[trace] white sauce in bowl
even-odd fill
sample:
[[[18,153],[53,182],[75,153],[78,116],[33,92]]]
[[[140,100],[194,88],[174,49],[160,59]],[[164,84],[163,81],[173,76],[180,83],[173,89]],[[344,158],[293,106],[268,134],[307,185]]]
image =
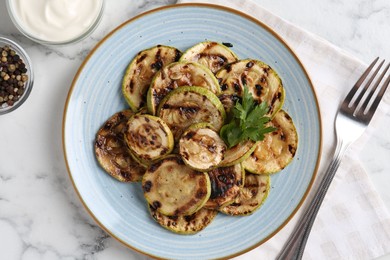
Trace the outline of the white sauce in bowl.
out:
[[[104,0],[11,0],[9,2],[14,18],[23,31],[28,35],[39,40],[58,43],[71,41],[83,35],[94,25],[100,14]]]

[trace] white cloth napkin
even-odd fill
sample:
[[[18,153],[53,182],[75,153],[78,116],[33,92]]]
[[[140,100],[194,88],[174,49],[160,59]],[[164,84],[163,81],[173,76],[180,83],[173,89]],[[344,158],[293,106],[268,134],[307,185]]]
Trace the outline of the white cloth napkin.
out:
[[[344,158],[317,217],[310,235],[304,255],[304,259],[370,259],[390,253],[390,216],[366,173],[356,159],[356,153],[367,137],[373,131],[382,114],[390,108],[390,96],[388,92],[377,113],[363,137],[350,148],[348,156]],[[232,7],[254,17],[267,25],[283,38],[298,56],[307,70],[313,82],[319,102],[322,117],[323,135],[323,151],[317,179],[313,187],[315,189],[331,158],[335,141],[333,124],[335,115],[339,105],[342,100],[367,66],[324,40],[291,24],[269,12],[250,0],[229,1],[223,0],[203,0],[199,1],[183,0],[180,2],[204,2]],[[236,258],[241,260],[246,259],[272,259],[276,257],[293,229],[306,205],[306,202],[291,221],[275,236],[259,247]],[[309,198],[314,194],[310,192]]]

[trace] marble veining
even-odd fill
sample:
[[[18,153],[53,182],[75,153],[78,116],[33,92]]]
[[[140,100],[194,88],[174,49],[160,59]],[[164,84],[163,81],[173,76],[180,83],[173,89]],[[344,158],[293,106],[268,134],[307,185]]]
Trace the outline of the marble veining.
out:
[[[255,0],[269,10],[291,22],[304,28],[324,38],[355,56],[368,63],[374,58],[380,55],[386,58],[390,58],[390,48],[384,46],[389,36],[386,29],[390,23],[390,7],[387,0],[364,1],[349,1],[343,0],[321,1],[299,0],[301,1],[273,1]]]
[[[27,50],[35,66],[36,79],[33,91],[28,101],[19,109],[11,114],[0,117],[0,259],[27,259],[149,259],[122,245],[101,229],[85,210],[74,190],[70,180],[63,160],[61,139],[63,106],[71,82],[76,71],[93,46],[109,32],[121,23],[142,12],[161,6],[176,3],[176,0],[139,0],[133,1],[117,0],[106,2],[106,9],[100,25],[91,37],[71,46],[63,47],[44,46],[32,42],[19,33],[9,19],[3,0],[0,4],[0,33],[17,41]],[[256,0],[264,7],[286,19],[328,40],[347,52],[368,63],[374,57],[380,54],[384,58],[390,58],[390,35],[388,29],[390,22],[390,5],[388,0],[366,1],[362,0],[352,1],[339,0],[323,1],[298,0],[294,1],[274,0]],[[373,181],[387,206],[390,210],[390,194],[384,183],[389,183],[390,166],[387,162],[390,157],[390,112],[388,112],[368,140],[359,155],[363,164]]]

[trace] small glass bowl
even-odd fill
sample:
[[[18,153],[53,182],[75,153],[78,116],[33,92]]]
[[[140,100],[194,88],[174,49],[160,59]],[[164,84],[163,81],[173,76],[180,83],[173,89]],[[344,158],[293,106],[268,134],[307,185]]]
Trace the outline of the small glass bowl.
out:
[[[33,85],[34,80],[33,75],[33,70],[31,61],[27,54],[22,47],[15,42],[0,35],[0,47],[8,46],[17,53],[24,63],[27,70],[26,74],[28,78],[24,85],[24,92],[20,96],[18,100],[14,102],[11,106],[6,103],[0,104],[0,115],[6,114],[17,109],[19,107],[26,101],[31,92]],[[1,58],[2,54],[0,52],[0,65],[2,64]],[[0,74],[2,70],[0,66],[0,72]],[[0,84],[2,84],[2,81],[0,81]]]
[[[99,12],[95,20],[86,31],[85,31],[81,34],[70,39],[65,41],[55,41],[45,40],[41,39],[30,33],[25,30],[21,24],[19,24],[17,17],[12,7],[12,3],[10,3],[14,0],[6,0],[6,5],[8,12],[9,15],[13,23],[20,32],[25,36],[31,40],[38,43],[45,45],[56,45],[60,46],[69,44],[76,43],[84,39],[92,33],[96,28],[100,22],[103,15],[104,8],[105,4],[105,0],[102,0]]]

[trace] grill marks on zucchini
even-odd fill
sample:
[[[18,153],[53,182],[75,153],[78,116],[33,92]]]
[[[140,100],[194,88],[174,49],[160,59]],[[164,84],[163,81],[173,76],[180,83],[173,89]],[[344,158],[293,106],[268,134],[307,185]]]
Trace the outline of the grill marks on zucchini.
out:
[[[158,211],[167,216],[184,215],[190,215],[202,208],[210,196],[211,189],[210,180],[207,173],[200,172],[192,169],[185,165],[180,156],[171,155],[151,165],[147,170],[142,179],[142,186],[146,200]]]
[[[244,182],[244,171],[240,164],[238,164],[228,167],[220,167],[212,170],[208,172],[210,178],[211,186],[211,192],[210,199],[206,203],[204,207],[206,208],[215,209],[226,206],[232,203],[239,193],[240,189]]]
[[[96,158],[101,166],[109,175],[122,182],[131,182],[140,181],[145,171],[145,169],[132,158],[124,140],[124,133],[127,120],[134,114],[129,110],[125,110],[115,114],[109,118],[99,130],[97,134],[94,146]]]
[[[218,97],[223,105],[224,108],[227,115],[231,115],[231,111],[235,105],[237,101],[241,101],[241,97],[235,94],[222,94],[218,96]]]
[[[248,87],[254,98],[259,104],[264,101],[266,101],[269,107],[269,115],[273,116],[279,110],[280,110],[284,102],[285,93],[281,80],[275,71],[268,65],[258,60],[246,59],[247,60],[242,60],[229,64],[215,74],[221,85],[222,94],[229,95],[237,95],[242,97],[245,84]]]
[[[297,133],[291,118],[285,111],[280,110],[284,102],[285,93],[281,80],[273,69],[263,62],[253,59],[239,60],[230,48],[233,45],[207,41],[195,45],[187,50],[182,56],[180,51],[174,47],[158,45],[140,52],[135,56],[128,66],[122,81],[122,92],[131,109],[116,113],[99,129],[94,146],[97,160],[104,170],[119,181],[127,182],[142,181],[142,188],[152,218],[163,227],[173,232],[181,234],[193,234],[202,230],[209,224],[219,212],[235,216],[249,215],[259,209],[268,195],[270,188],[270,174],[281,170],[289,164],[295,155],[298,141]],[[274,132],[266,135],[262,142],[245,141],[229,149],[218,134],[225,121],[227,115],[232,117],[232,109],[242,98],[245,84],[257,103],[267,102],[272,120],[269,124],[278,129]]]
[[[230,49],[226,46],[222,44],[215,42],[209,41],[205,41],[207,42],[202,42],[197,44],[185,51],[180,59],[182,61],[192,61],[197,62],[207,67],[214,73],[215,73],[223,67],[228,64],[238,60],[237,55]]]
[[[202,87],[192,86],[185,86],[176,89],[167,95],[160,104],[158,111],[158,116],[164,120],[170,128],[176,141],[178,140],[186,128],[193,124],[201,122],[207,122],[218,132],[224,123],[225,117],[225,111],[222,104],[219,100],[217,96],[210,91]]]
[[[173,232],[181,234],[193,234],[198,232],[202,230],[210,224],[215,217],[217,215],[218,211],[210,209],[203,208],[190,215],[167,216],[163,214],[156,210],[153,206],[149,205],[149,210],[151,215],[155,221],[163,227]]]
[[[134,156],[143,162],[150,162],[170,153],[172,151],[174,144],[172,132],[163,120],[157,117],[145,114],[136,114],[127,123],[127,129],[124,136],[127,144]]]
[[[265,136],[264,140],[258,143],[253,153],[247,159],[242,162],[245,169],[253,173],[262,174],[270,174],[278,172],[285,168],[290,163],[294,157],[298,146],[298,135],[296,129],[292,120],[288,113],[283,110],[280,110],[269,124],[277,129],[277,130]]]
[[[122,81],[122,92],[128,104],[133,111],[137,111],[141,107],[145,105],[146,99],[146,94],[153,77],[157,71],[161,69],[165,65],[178,61],[182,53],[176,48],[168,46],[157,45],[157,46],[139,52],[133,59],[128,66]]]
[[[202,171],[206,171],[212,168],[217,166],[222,160],[226,149],[226,145],[223,140],[219,137],[218,133],[213,130],[209,128],[198,128],[196,129],[190,129],[185,132],[181,137],[179,141],[179,152],[182,157],[184,162],[190,167]]]
[[[220,90],[219,84],[213,73],[207,68],[199,63],[191,62],[175,62],[163,67],[154,77],[150,85],[147,97],[148,110],[153,114],[155,114],[158,106],[162,99],[171,91],[181,86],[197,86],[206,88],[215,94],[219,94]]]
[[[230,215],[237,216],[241,216],[250,215],[260,208],[263,203],[267,197],[269,193],[270,187],[270,177],[267,175],[259,175],[248,173],[246,173],[244,187],[240,191],[234,202],[226,206],[219,209],[222,213]]]

